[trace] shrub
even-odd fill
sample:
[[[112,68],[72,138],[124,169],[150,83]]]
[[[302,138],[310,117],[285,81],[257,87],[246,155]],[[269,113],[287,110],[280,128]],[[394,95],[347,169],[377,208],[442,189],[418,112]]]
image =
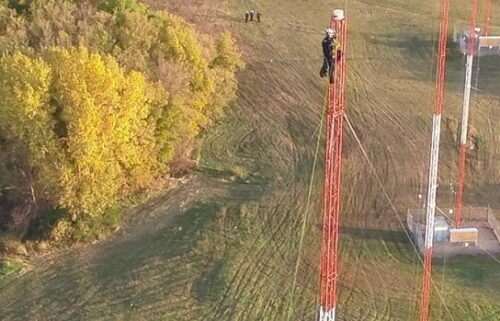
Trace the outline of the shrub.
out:
[[[23,262],[20,260],[0,260],[0,279],[13,273],[20,272],[23,267]]]

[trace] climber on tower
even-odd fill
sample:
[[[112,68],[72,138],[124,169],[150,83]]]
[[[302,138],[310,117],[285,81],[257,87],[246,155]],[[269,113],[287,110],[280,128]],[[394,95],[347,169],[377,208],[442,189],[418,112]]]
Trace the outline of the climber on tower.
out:
[[[329,28],[325,29],[325,37],[322,42],[323,53],[324,57],[324,62],[322,67],[320,71],[320,77],[326,77],[328,74],[330,78],[330,83],[333,83],[334,77],[334,70],[335,66],[334,61],[337,55],[340,55],[340,43],[337,39],[335,30]]]

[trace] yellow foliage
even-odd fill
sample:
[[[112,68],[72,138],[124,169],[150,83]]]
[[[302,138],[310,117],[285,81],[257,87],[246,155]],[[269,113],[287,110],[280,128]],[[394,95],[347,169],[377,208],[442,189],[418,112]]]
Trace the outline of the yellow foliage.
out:
[[[22,19],[17,17],[14,10],[10,9],[6,6],[4,2],[0,2],[0,47],[2,51],[7,52],[11,52],[19,47],[24,47],[27,43],[27,38]]]
[[[81,222],[80,217],[95,222],[113,205],[136,192],[149,187],[154,178],[168,170],[168,164],[176,153],[182,152],[182,146],[187,142],[192,142],[202,129],[223,115],[224,109],[236,96],[236,71],[244,67],[240,53],[229,33],[222,34],[217,40],[209,35],[201,35],[182,18],[163,12],[149,9],[134,0],[92,0],[84,6],[75,1],[56,0],[32,0],[23,5],[23,9],[15,13],[0,2],[0,69],[0,129],[7,138],[23,144],[22,149],[29,152],[28,170],[34,174],[36,194],[56,207],[69,210],[72,218],[56,227],[54,238],[66,238],[77,225],[86,230],[94,228]]]
[[[56,242],[61,242],[72,238],[73,229],[70,222],[66,220],[61,220],[56,223],[56,226],[52,229],[50,234],[50,238]]]
[[[220,37],[218,41],[216,46],[217,50],[217,55],[213,62],[213,66],[221,67],[228,71],[233,72],[237,70],[245,67],[242,57],[241,53],[235,44],[234,40],[229,32],[224,32]]]
[[[1,94],[5,98],[0,105],[0,119],[6,126],[5,130],[16,138],[27,143],[36,167],[44,167],[51,156],[57,155],[55,166],[50,167],[51,174],[45,186],[57,187],[56,205],[69,209],[73,214],[100,215],[114,203],[131,193],[147,187],[155,175],[156,157],[155,128],[147,125],[153,104],[159,104],[157,91],[140,72],[125,73],[111,57],[88,52],[85,48],[67,50],[53,47],[45,53],[42,60],[30,58],[21,54],[3,57],[0,69]],[[57,138],[55,127],[56,123],[64,129]]]
[[[71,160],[60,179],[65,192],[60,197],[60,205],[69,208],[74,212],[81,212],[99,216],[111,205],[130,193],[146,187],[154,177],[155,155],[154,129],[147,127],[147,121],[154,98],[150,93],[149,84],[140,72],[124,73],[112,57],[89,53],[85,48],[70,50],[52,49],[47,52],[46,59],[54,71],[53,97],[62,108],[61,121],[67,125],[66,151]]]
[[[33,59],[18,53],[3,57],[0,61],[0,107],[0,127],[5,134],[14,139],[22,140],[30,152],[33,165],[38,168],[39,183],[41,191],[47,196],[57,192],[57,186],[52,186],[55,179],[54,173],[60,165],[60,158],[58,143],[54,134],[55,121],[52,117],[56,109],[50,102],[49,87],[52,80],[50,67],[45,64],[41,59]]]

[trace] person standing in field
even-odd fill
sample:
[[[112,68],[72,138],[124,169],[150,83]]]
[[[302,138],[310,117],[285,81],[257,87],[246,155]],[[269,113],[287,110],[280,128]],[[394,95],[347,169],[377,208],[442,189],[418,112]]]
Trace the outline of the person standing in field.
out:
[[[250,13],[248,10],[245,12],[245,22],[247,23],[249,21]]]
[[[252,22],[254,18],[255,11],[254,10],[250,10],[250,21]]]
[[[260,23],[261,19],[261,13],[259,12],[256,13],[257,22]]]

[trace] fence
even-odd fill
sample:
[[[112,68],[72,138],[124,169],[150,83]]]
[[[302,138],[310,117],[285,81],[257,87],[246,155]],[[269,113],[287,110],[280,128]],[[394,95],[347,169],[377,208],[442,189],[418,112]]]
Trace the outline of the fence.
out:
[[[487,221],[488,219],[488,207],[463,207],[462,214],[462,221]]]
[[[494,234],[498,241],[500,242],[500,223],[498,219],[495,217],[500,217],[499,211],[497,210],[493,210],[489,208],[488,209],[488,222],[493,231]]]
[[[462,212],[462,221],[487,221],[489,216],[489,211],[493,211],[487,207],[463,207]],[[411,230],[413,228],[413,224],[419,223],[420,224],[425,224],[425,209],[408,209],[407,214],[407,220],[408,226]],[[450,213],[450,208],[436,208],[436,216],[444,216],[448,221],[452,225],[453,217]]]
[[[500,210],[494,210],[488,207],[464,207],[462,210],[462,222],[488,222],[494,233],[498,241],[500,242]],[[413,239],[420,251],[422,252],[425,235],[425,209],[407,209],[407,225]],[[450,210],[449,208],[444,208],[436,210],[436,216],[444,216],[449,224],[453,226],[453,217],[449,216]]]

